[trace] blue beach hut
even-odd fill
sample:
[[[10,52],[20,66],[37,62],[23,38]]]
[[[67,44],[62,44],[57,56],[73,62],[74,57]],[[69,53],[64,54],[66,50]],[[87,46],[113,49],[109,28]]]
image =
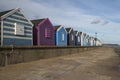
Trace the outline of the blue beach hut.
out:
[[[75,44],[76,46],[80,46],[81,44],[80,32],[76,31],[74,31],[75,35]]]
[[[55,42],[56,46],[67,46],[67,32],[65,28],[63,26],[59,25],[57,26],[55,26]]]
[[[33,25],[29,19],[25,16],[23,12],[20,8],[15,8],[17,9],[14,9],[6,11],[0,12],[0,44],[1,46],[8,45],[18,45],[16,46],[20,45],[18,46],[25,45],[32,45],[33,41],[32,30]]]

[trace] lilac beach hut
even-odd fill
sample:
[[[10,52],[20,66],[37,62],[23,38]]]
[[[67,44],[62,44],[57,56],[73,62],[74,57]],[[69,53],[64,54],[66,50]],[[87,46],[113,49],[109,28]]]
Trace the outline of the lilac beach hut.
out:
[[[34,25],[33,30],[33,44],[39,46],[54,46],[55,44],[55,35],[53,34],[55,34],[53,25],[52,24],[48,18],[45,18],[43,19],[31,20]]]

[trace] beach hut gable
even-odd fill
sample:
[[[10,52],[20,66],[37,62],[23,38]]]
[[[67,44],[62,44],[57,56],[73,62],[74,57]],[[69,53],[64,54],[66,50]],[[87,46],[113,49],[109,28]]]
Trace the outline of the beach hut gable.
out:
[[[32,33],[32,29],[33,25],[31,21],[25,16],[23,11],[19,8],[15,8],[17,9],[13,9],[6,11],[0,12],[0,25],[1,29],[0,33],[1,31],[0,36],[1,34],[0,39],[1,43],[0,43],[2,46],[5,45],[20,45],[18,46],[25,45],[32,45],[32,41],[33,43],[32,38],[33,40],[32,36],[33,38]]]

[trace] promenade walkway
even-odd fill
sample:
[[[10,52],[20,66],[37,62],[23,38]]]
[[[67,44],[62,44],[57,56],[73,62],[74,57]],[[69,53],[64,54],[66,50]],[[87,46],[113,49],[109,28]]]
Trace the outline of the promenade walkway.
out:
[[[0,80],[120,80],[120,72],[118,68],[118,66],[120,63],[120,58],[114,51],[114,49],[110,48],[106,48],[102,47],[94,50],[82,52],[83,53],[78,53],[66,56],[59,57],[50,59],[45,59],[31,62],[15,64],[13,65],[9,65],[6,67],[0,67]]]

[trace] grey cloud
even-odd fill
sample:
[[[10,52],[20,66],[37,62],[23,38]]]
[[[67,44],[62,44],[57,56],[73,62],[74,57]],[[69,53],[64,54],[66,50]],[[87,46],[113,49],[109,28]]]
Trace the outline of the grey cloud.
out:
[[[102,25],[107,25],[109,22],[110,21],[104,21]]]
[[[93,24],[97,24],[101,23],[101,25],[106,25],[110,22],[105,20],[104,21],[98,18],[94,18],[96,19],[92,19],[94,20],[90,23]]]
[[[95,19],[90,23],[93,24],[98,24],[102,21],[101,20],[97,18]]]

